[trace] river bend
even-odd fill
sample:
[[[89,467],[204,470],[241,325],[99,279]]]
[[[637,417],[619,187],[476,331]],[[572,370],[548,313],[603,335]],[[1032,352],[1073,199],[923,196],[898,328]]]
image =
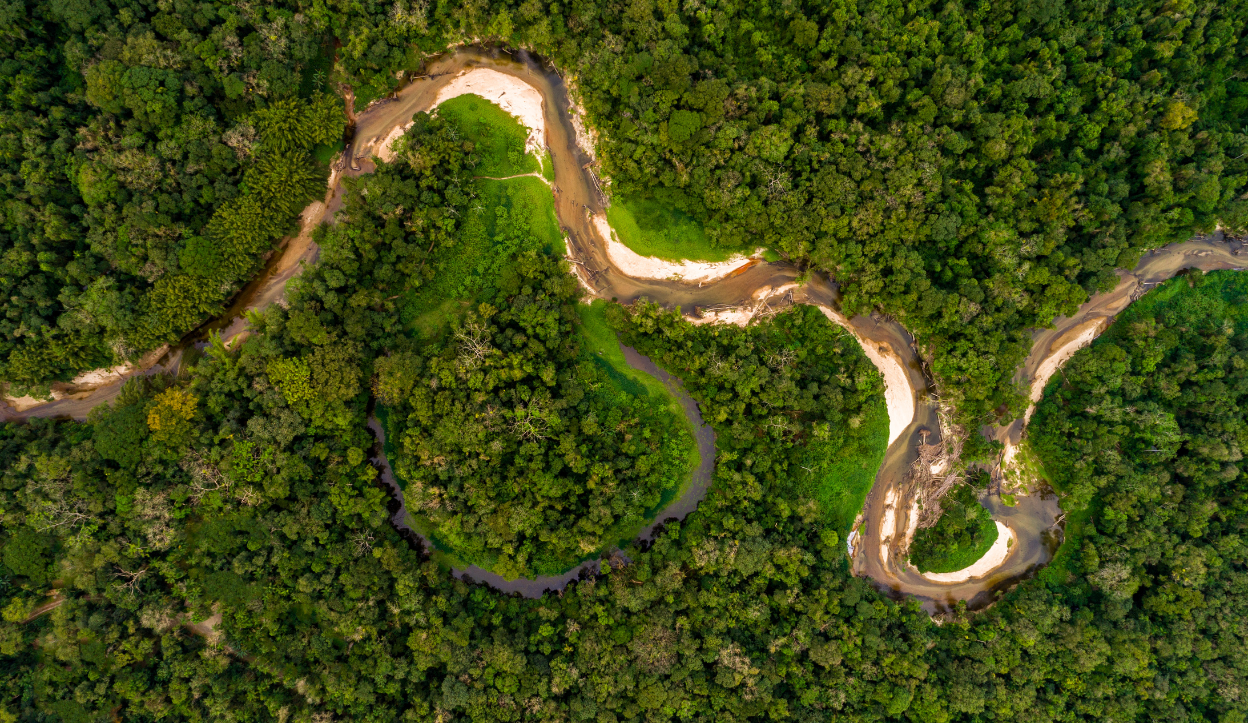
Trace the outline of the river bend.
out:
[[[974,608],[991,603],[999,593],[1048,562],[1061,539],[1059,506],[1055,494],[1038,493],[1020,497],[1017,507],[1005,507],[996,496],[985,500],[995,518],[1011,529],[1017,538],[1002,564],[985,575],[957,583],[937,583],[923,577],[898,554],[910,532],[915,492],[909,478],[921,443],[937,441],[941,432],[930,385],[912,336],[899,323],[883,316],[840,317],[837,285],[821,274],[809,274],[803,286],[795,283],[803,271],[789,262],[750,263],[723,280],[698,283],[629,277],[612,263],[601,228],[593,222],[605,212],[606,201],[593,171],[593,159],[578,145],[568,90],[558,73],[531,55],[465,47],[428,61],[425,75],[355,117],[355,134],[346,156],[331,177],[325,198],[305,208],[301,233],[286,242],[222,317],[211,324],[229,342],[246,332],[244,312],[284,300],[286,282],[318,255],[310,233],[322,220],[332,222],[341,202],[340,178],[372,172],[371,158],[414,113],[431,109],[439,90],[470,68],[491,68],[535,88],[541,94],[545,144],[555,165],[553,191],[557,216],[568,241],[568,254],[581,281],[597,297],[628,303],[642,298],[678,308],[694,319],[707,309],[745,309],[744,322],[758,309],[792,303],[815,303],[853,332],[879,367],[884,359],[895,363],[889,376],[890,410],[907,423],[890,431],[891,441],[863,509],[851,563],[856,574],[870,576],[887,595],[918,597],[929,612],[940,613],[962,600]],[[1239,269],[1239,243],[1216,234],[1150,252],[1132,271],[1119,271],[1120,282],[1113,291],[1092,297],[1073,317],[1055,320],[1054,328],[1034,331],[1032,351],[1015,378],[1025,387],[1050,374],[1077,346],[1088,342],[1140,293],[1183,269]],[[128,375],[176,371],[187,340],[179,347],[97,384],[61,385],[55,402],[0,408],[0,420],[18,421],[34,417],[85,418],[90,409],[114,399]],[[713,472],[714,436],[683,389],[672,385],[688,417],[694,421],[702,462],[687,493],[661,512],[656,521],[687,516],[705,494]],[[557,577],[508,581],[476,567],[458,571],[457,575],[532,597],[559,588],[599,563],[592,560]],[[1027,422],[1026,417],[988,431],[1010,451],[1018,446]],[[370,418],[369,425],[378,436],[377,463],[388,486],[402,499],[382,450],[380,425]],[[627,349],[629,364],[672,384],[648,359]],[[405,511],[401,508],[394,521],[404,529]],[[642,533],[643,540],[653,534],[653,524]]]

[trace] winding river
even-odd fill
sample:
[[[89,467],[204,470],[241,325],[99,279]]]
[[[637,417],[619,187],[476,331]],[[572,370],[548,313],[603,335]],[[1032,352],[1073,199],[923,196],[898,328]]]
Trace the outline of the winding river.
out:
[[[909,476],[921,442],[937,440],[941,427],[913,337],[898,323],[882,316],[841,317],[836,284],[821,274],[811,274],[800,288],[795,282],[802,270],[790,263],[752,263],[717,281],[697,283],[625,276],[612,261],[599,223],[606,204],[591,170],[593,161],[578,144],[567,89],[558,72],[528,54],[465,47],[427,62],[426,75],[412,81],[391,99],[374,104],[355,118],[355,134],[344,163],[331,177],[326,197],[305,209],[301,234],[289,240],[221,318],[212,324],[230,342],[245,332],[244,311],[283,301],[286,282],[318,256],[310,231],[323,220],[332,221],[341,203],[340,175],[354,176],[373,171],[372,157],[414,113],[431,109],[440,90],[467,69],[488,68],[523,82],[541,94],[545,144],[553,161],[555,210],[568,240],[568,254],[579,277],[594,296],[628,303],[644,297],[677,308],[695,320],[707,309],[743,309],[742,322],[760,308],[795,303],[813,303],[855,335],[887,380],[891,441],[863,510],[852,561],[854,573],[872,578],[883,592],[896,597],[915,595],[929,612],[940,613],[965,600],[972,609],[991,603],[998,594],[1048,562],[1061,539],[1057,496],[1040,492],[1019,497],[1017,506],[1007,508],[997,496],[984,499],[996,518],[1016,537],[1002,563],[984,574],[958,582],[936,582],[921,575],[898,554],[912,526],[915,492]],[[1093,297],[1074,316],[1057,320],[1054,328],[1035,331],[1030,355],[1015,377],[1020,384],[1039,387],[1074,350],[1087,343],[1143,290],[1189,267],[1205,270],[1239,268],[1238,245],[1217,234],[1151,252],[1134,270],[1119,272],[1120,282],[1113,291]],[[61,385],[55,402],[0,408],[0,419],[10,422],[35,417],[85,418],[89,410],[116,397],[126,376],[177,370],[184,344],[134,369],[94,384]],[[647,359],[626,348],[628,363],[667,382],[695,427],[702,460],[689,491],[660,513],[657,521],[686,516],[706,494],[714,464],[714,436],[687,394]],[[508,581],[476,567],[456,571],[456,575],[532,597],[560,587],[599,563],[592,560],[557,577]],[[1027,417],[989,431],[1011,454],[1021,439]],[[401,503],[401,498],[383,451],[383,431],[374,418],[368,424],[378,437],[376,462]],[[399,507],[394,520],[405,530],[406,511]],[[640,537],[648,540],[656,526],[651,524]]]

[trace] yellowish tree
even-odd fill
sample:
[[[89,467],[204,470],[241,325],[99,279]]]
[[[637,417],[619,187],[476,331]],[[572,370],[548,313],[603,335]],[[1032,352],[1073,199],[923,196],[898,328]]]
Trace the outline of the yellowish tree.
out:
[[[180,388],[169,388],[155,397],[147,415],[147,423],[153,438],[162,442],[178,439],[190,430],[192,420],[196,412],[198,400],[190,391]]]

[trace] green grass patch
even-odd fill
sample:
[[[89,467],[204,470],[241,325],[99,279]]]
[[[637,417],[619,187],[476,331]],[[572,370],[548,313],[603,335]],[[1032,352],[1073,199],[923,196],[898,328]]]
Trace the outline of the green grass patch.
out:
[[[542,176],[548,181],[553,183],[555,179],[555,174],[553,164],[553,159],[548,151],[543,151],[540,159]]]
[[[345,143],[341,138],[334,143],[318,145],[312,149],[312,155],[317,162],[323,164],[329,164],[337,153],[342,152],[345,148]]]
[[[1003,504],[1008,507],[1014,507],[1017,505],[1017,501],[1014,495],[1010,494],[1001,494],[1000,498]]]
[[[882,397],[876,399],[864,412],[860,427],[862,433],[857,440],[846,445],[827,463],[815,468],[816,480],[813,493],[825,517],[843,537],[847,535],[854,520],[860,512],[881,465],[888,445],[889,421],[885,402]]]
[[[536,243],[535,247],[547,253],[562,255],[565,251],[565,242],[554,207],[554,201],[551,189],[536,177],[523,177],[502,181],[479,180],[480,196],[478,200],[487,224],[487,232],[491,237],[516,246],[517,237],[531,237]]]
[[[515,253],[530,249],[554,253],[563,250],[563,238],[559,226],[550,189],[536,177],[523,177],[502,181],[477,179],[478,196],[464,216],[458,245],[438,250],[431,261],[438,270],[434,279],[409,293],[401,312],[401,319],[408,329],[426,338],[437,336],[462,310],[493,288],[500,273]]]
[[[477,95],[466,94],[445,101],[438,108],[438,114],[450,120],[458,121],[468,140],[475,144],[475,150],[480,162],[474,172],[477,176],[504,177],[527,173],[535,173],[543,170],[537,156],[524,152],[528,132],[518,119],[495,104]]]
[[[1176,277],[1159,286],[1128,307],[1109,330],[1093,343],[1104,343],[1108,340],[1134,336],[1129,328],[1132,323],[1153,318],[1161,314],[1171,314],[1193,324],[1212,318],[1227,317],[1235,321],[1237,326],[1248,319],[1248,276],[1235,271],[1216,271],[1203,273],[1198,270],[1190,270],[1183,275]]]
[[[810,430],[803,444],[796,448],[801,456],[791,468],[791,485],[781,493],[798,500],[815,502],[824,521],[844,539],[850,531],[874,482],[888,447],[889,421],[881,380],[878,393],[867,396],[860,410],[850,418],[816,423]],[[859,344],[847,331],[816,312],[812,316],[821,329],[809,329],[795,340],[799,346],[820,345],[835,349],[836,360],[829,369],[867,369],[878,378],[878,373],[867,359]]]
[[[980,504],[978,497],[980,490],[971,484],[961,484],[941,499],[942,515],[934,527],[918,530],[910,547],[910,560],[921,572],[944,573],[958,571],[970,566],[982,557],[997,540],[999,533],[989,511]],[[986,483],[986,475],[980,475],[981,481]]]
[[[701,223],[677,207],[672,196],[660,190],[652,197],[627,196],[615,199],[607,211],[608,221],[622,243],[638,254],[676,261],[684,259],[712,262],[726,261],[736,254],[751,254],[755,248],[716,246],[706,233]]]
[[[440,337],[444,330],[448,329],[453,321],[466,311],[471,305],[470,299],[452,298],[445,300],[433,307],[425,307],[418,313],[414,313],[408,325],[409,330],[415,332],[420,338],[431,339]]]

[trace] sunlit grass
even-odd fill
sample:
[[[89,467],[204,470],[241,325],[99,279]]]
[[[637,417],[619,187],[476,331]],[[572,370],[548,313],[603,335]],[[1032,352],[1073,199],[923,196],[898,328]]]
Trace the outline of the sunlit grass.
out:
[[[427,338],[437,336],[461,310],[494,286],[499,272],[515,254],[530,250],[559,253],[563,250],[563,238],[555,212],[550,189],[537,178],[524,177],[501,181],[480,179],[476,182],[477,194],[462,221],[458,245],[437,249],[430,263],[438,271],[433,279],[409,293],[401,314],[403,325]]]
[[[861,433],[857,440],[846,445],[835,458],[835,462],[809,472],[800,468],[797,474],[813,474],[815,478],[814,495],[825,517],[843,537],[847,534],[854,520],[861,510],[883,460],[888,444],[889,421],[884,400],[880,398],[872,401],[862,416]]]
[[[536,155],[525,153],[525,143],[529,133],[516,117],[506,112],[499,106],[475,94],[465,94],[448,100],[439,105],[437,111],[439,116],[458,122],[466,140],[475,144],[475,150],[480,162],[473,172],[477,176],[505,177],[526,173],[540,172],[542,168]]]
[[[752,254],[755,248],[739,247],[728,248],[716,246],[696,219],[679,209],[661,196],[654,198],[624,197],[615,199],[607,211],[608,221],[623,244],[640,255],[676,261],[684,259],[712,262],[726,261],[736,254]]]

